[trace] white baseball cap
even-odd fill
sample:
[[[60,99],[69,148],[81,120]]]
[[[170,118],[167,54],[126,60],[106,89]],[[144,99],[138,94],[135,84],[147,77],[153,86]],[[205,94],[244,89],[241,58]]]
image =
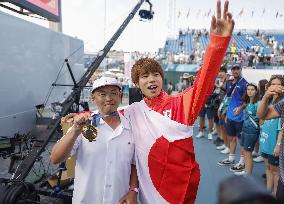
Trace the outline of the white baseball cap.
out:
[[[93,93],[94,90],[100,87],[107,86],[107,85],[111,85],[119,87],[120,89],[122,88],[122,84],[116,79],[112,77],[106,77],[104,76],[100,78],[95,80],[93,83],[91,92]]]

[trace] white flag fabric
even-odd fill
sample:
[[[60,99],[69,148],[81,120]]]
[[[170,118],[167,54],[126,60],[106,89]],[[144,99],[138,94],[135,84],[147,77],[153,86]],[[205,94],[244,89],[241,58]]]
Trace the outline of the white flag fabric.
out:
[[[153,110],[147,106],[143,99],[141,102],[135,103],[133,104],[125,110],[125,116],[129,119],[132,126],[132,130],[135,137],[136,159],[137,171],[138,171],[141,200],[142,204],[159,204],[168,203],[160,194],[157,189],[153,184],[151,176],[153,177],[157,172],[150,172],[153,170],[149,168],[148,158],[151,157],[151,149],[156,145],[154,144],[162,138],[162,137],[170,142],[174,141],[188,138],[192,136],[193,132],[193,126],[187,126],[172,120],[168,117],[161,114]]]

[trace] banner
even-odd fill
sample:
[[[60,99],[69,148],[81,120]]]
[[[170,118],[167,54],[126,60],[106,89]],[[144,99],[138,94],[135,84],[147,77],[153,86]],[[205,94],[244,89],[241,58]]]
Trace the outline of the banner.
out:
[[[60,0],[11,0],[7,2],[9,2],[18,6],[34,13],[48,19],[48,20],[57,22],[61,21],[60,2]]]

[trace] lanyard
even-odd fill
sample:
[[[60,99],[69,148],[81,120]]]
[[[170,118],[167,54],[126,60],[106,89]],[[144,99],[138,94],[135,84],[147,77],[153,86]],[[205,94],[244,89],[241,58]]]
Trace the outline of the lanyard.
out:
[[[92,119],[93,118],[91,122],[91,126],[92,125],[96,127],[98,126],[100,119],[102,119],[106,117],[110,117],[119,116],[119,113],[116,111],[112,113],[107,115],[103,115],[99,113],[92,115]]]
[[[236,82],[234,87],[230,95],[230,97],[233,97],[235,91],[238,84],[243,78],[240,79]]]
[[[246,110],[248,109],[244,109],[244,110],[252,124],[254,125],[256,129],[259,129],[259,125],[254,119],[252,115],[250,115],[248,111]],[[253,106],[254,110],[254,112],[256,108],[254,104],[253,103],[254,108]]]

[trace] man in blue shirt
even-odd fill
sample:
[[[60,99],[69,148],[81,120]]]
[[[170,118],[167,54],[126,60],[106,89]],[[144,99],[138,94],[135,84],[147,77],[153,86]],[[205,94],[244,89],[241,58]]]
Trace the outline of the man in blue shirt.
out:
[[[233,165],[235,162],[235,154],[237,142],[237,138],[241,139],[240,138],[240,134],[242,129],[243,117],[243,108],[245,107],[242,102],[242,97],[246,92],[246,88],[247,82],[241,75],[242,69],[241,65],[237,63],[231,67],[231,71],[234,78],[233,82],[228,82],[226,90],[228,99],[229,100],[227,109],[226,122],[226,129],[228,136],[229,154],[228,158],[217,163],[220,165]],[[241,155],[240,160],[238,164],[230,168],[231,171],[242,171],[244,168],[244,158],[241,150]]]

